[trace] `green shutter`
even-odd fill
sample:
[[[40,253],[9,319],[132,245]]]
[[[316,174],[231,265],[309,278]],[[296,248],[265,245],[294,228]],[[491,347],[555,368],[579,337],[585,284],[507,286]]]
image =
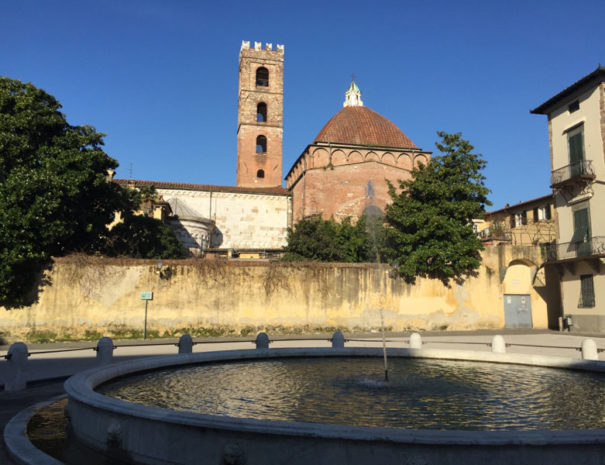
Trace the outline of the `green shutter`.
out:
[[[572,242],[585,242],[590,236],[588,217],[588,209],[582,209],[574,211],[574,233],[572,238]]]
[[[574,164],[579,163],[583,160],[583,132],[578,132],[569,138],[569,148],[570,164]]]
[[[595,299],[594,288],[593,275],[581,275],[581,298],[580,307],[595,307]]]

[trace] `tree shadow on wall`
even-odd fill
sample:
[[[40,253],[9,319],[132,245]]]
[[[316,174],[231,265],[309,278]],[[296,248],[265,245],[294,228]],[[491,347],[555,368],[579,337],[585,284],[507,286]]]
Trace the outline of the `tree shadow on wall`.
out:
[[[16,264],[11,267],[12,281],[5,292],[0,304],[7,310],[19,309],[25,307],[31,306],[39,301],[40,292],[45,286],[49,286],[52,282],[49,273],[52,269],[54,263],[52,259],[46,262],[38,261],[29,261]]]

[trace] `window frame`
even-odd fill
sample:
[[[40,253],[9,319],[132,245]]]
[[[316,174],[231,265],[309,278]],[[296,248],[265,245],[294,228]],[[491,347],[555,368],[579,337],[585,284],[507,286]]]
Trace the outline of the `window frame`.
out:
[[[578,308],[593,308],[596,306],[596,302],[594,288],[594,278],[593,274],[584,274],[580,276],[580,299],[578,304]]]
[[[584,167],[583,163],[586,159],[584,133],[584,124],[580,122],[580,124],[570,129],[566,132],[567,138],[567,143],[568,157],[570,168],[570,173],[572,177],[577,175],[584,174]],[[579,148],[577,144],[572,141],[580,141]]]
[[[261,101],[257,103],[256,114],[256,122],[262,123],[266,123],[268,120],[268,107],[266,103]],[[260,115],[264,119],[258,119]],[[264,114],[262,111],[263,107],[264,109]]]
[[[267,137],[261,134],[256,137],[256,154],[266,154],[267,152],[268,143],[267,141]],[[261,149],[263,150],[259,150],[259,146]]]
[[[270,74],[269,69],[264,66],[260,66],[256,69],[255,76],[255,86],[258,87],[269,87],[270,79]],[[264,74],[264,71],[266,71],[266,77],[262,76],[259,76],[259,73]]]

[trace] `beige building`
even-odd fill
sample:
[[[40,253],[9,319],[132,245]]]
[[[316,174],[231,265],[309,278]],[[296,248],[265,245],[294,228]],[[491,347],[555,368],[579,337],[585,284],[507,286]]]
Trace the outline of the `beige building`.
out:
[[[137,180],[118,180],[116,182],[124,186],[139,188],[146,186],[154,186],[157,192],[170,207],[173,216],[168,219],[178,238],[191,252],[229,255],[253,252],[253,257],[264,257],[279,252],[285,243],[291,214],[291,196],[286,189],[279,187],[263,187],[253,188],[230,186],[204,185]]]
[[[477,231],[485,245],[492,245],[509,244],[519,246],[539,245],[543,247],[554,242],[556,238],[556,231],[554,218],[553,195],[548,195],[519,203],[511,206],[507,204],[504,208],[486,213],[484,223],[477,223]]]
[[[556,245],[550,248],[546,263],[558,271],[561,286],[562,314],[572,329],[584,331],[605,331],[605,122],[605,67],[600,67],[530,112],[547,115],[553,190],[557,235]]]

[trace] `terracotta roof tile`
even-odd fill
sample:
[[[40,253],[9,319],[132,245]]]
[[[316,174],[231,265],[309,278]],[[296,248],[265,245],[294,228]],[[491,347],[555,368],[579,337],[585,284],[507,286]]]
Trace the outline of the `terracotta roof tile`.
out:
[[[354,106],[348,106],[341,109],[323,128],[315,139],[315,142],[325,142],[361,145],[406,148],[417,148],[415,144],[394,124],[386,118],[366,107]]]
[[[224,186],[212,185],[207,185],[184,183],[179,183],[158,181],[138,180],[114,179],[113,181],[120,185],[125,187],[134,182],[134,187],[147,186],[155,186],[156,188],[167,189],[198,190],[204,191],[225,192],[261,194],[284,195],[291,195],[287,189],[278,186],[274,187],[261,187],[257,188],[249,187]]]

